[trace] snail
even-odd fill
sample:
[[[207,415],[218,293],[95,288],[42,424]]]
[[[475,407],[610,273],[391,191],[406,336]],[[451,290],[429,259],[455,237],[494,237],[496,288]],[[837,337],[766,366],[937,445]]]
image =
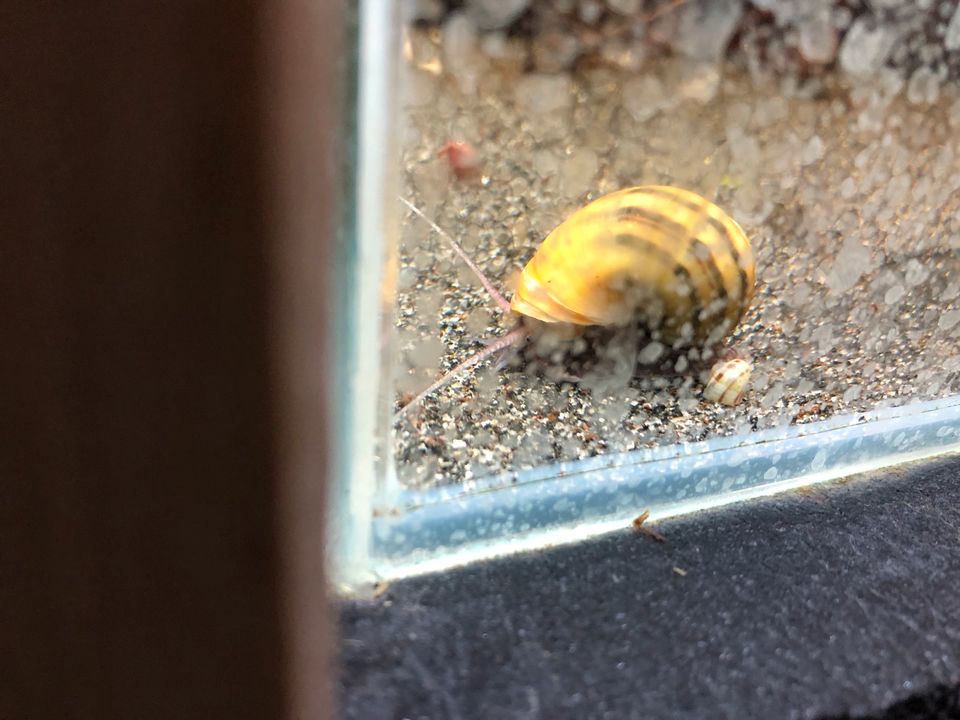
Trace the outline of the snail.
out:
[[[731,333],[752,301],[755,283],[755,262],[750,242],[738,224],[715,204],[690,191],[668,186],[639,186],[612,192],[575,211],[546,237],[523,270],[511,302],[502,296],[455,240],[407,200],[399,198],[441,235],[470,267],[502,310],[522,317],[518,326],[457,366],[398,411],[396,418],[461,372],[495,354],[520,344],[537,329],[537,323],[611,327],[636,323],[644,327],[651,338],[674,350],[693,347],[712,348]]]
[[[749,362],[743,358],[735,357],[715,364],[711,370],[710,375],[703,392],[704,398],[710,401],[730,406],[735,406],[741,401],[750,378],[752,368]]]

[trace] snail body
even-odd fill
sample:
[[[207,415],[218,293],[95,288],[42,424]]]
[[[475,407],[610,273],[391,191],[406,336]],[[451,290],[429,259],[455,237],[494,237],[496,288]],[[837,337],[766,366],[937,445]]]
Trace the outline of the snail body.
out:
[[[544,323],[608,327],[640,325],[651,340],[658,341],[676,350],[689,347],[706,348],[716,345],[736,327],[754,295],[755,261],[750,243],[740,226],[716,205],[690,191],[667,186],[637,186],[600,197],[569,216],[547,236],[523,270],[514,297],[508,303],[453,239],[409,202],[403,201],[446,239],[471,268],[503,310]],[[465,360],[400,410],[400,414],[449,381],[452,377],[497,352],[524,342],[536,324],[521,324],[476,355]]]

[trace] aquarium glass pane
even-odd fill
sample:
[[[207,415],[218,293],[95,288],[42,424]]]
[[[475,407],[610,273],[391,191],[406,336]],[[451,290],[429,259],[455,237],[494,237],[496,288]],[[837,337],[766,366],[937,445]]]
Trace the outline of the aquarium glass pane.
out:
[[[433,566],[616,528],[648,508],[653,518],[955,449],[960,418],[960,14],[957,2],[797,0],[510,0],[422,1],[396,5],[396,52],[382,72],[393,78],[381,195],[384,220],[378,478],[370,556],[384,574],[430,560]],[[505,309],[433,224],[451,236],[510,306]],[[460,363],[498,348],[423,397],[418,395]]]

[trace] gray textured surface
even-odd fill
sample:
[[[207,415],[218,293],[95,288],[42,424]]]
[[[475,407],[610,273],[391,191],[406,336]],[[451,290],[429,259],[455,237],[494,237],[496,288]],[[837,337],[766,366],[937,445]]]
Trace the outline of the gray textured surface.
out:
[[[807,718],[850,712],[853,716],[876,712],[913,694],[960,681],[960,460],[952,459],[662,523],[657,527],[669,540],[662,545],[627,531],[585,544],[495,562],[396,584],[375,602],[348,605],[342,614],[342,716],[352,718]]]

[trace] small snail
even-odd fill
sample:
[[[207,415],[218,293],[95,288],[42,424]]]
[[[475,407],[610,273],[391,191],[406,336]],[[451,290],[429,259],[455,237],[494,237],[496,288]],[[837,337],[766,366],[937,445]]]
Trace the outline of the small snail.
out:
[[[751,246],[741,227],[715,204],[690,191],[667,186],[641,186],[606,194],[572,214],[547,236],[523,270],[512,301],[506,300],[453,239],[407,200],[400,199],[451,244],[455,252],[469,265],[503,311],[520,315],[524,322],[446,374],[396,413],[398,417],[457,374],[492,355],[520,343],[536,330],[536,322],[582,326],[623,326],[634,323],[641,324],[652,338],[675,350],[687,347],[712,348],[734,329],[754,296],[755,262]]]
[[[716,363],[711,370],[709,379],[705,386],[703,393],[704,398],[710,401],[730,406],[735,406],[741,401],[747,386],[751,373],[751,364],[743,358],[734,358]]]

